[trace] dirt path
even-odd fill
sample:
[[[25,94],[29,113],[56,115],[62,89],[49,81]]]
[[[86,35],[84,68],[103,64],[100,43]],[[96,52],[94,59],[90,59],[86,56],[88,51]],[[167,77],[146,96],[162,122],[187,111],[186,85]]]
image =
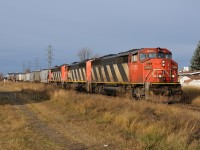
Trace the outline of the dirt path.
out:
[[[59,147],[59,149],[68,150],[99,150],[103,149],[107,150],[116,149],[120,149],[120,144],[115,144],[121,141],[116,142],[115,136],[109,133],[105,133],[105,131],[101,132],[101,130],[108,130],[103,127],[99,129],[99,126],[95,126],[92,121],[85,121],[82,117],[70,116],[66,116],[67,113],[63,114],[61,109],[59,105],[54,104],[50,101],[46,101],[38,103],[33,100],[23,99],[11,99],[12,107],[22,112],[23,116],[25,116],[26,120],[30,125],[30,128],[40,136],[47,139]],[[68,113],[71,115],[73,114]]]
[[[22,84],[15,86],[13,82],[11,85],[0,86],[0,131],[0,148],[7,149],[25,149],[29,150],[36,149],[41,149],[78,150],[99,150],[103,149],[107,150],[116,149],[121,149],[121,136],[118,140],[118,135],[108,132],[110,129],[104,125],[97,123],[93,118],[86,118],[89,116],[83,116],[75,111],[71,111],[58,100],[51,100],[45,93],[41,93],[39,89],[43,89],[45,87],[39,85],[29,87],[29,84],[25,85]],[[20,118],[18,123],[18,118]]]
[[[25,115],[30,119],[26,121],[29,121],[32,126],[33,130],[34,130],[39,133],[43,136],[49,139],[55,143],[59,144],[63,149],[76,150],[82,150],[87,149],[85,145],[77,142],[78,141],[74,141],[68,137],[64,136],[62,133],[55,129],[49,126],[48,123],[45,122],[39,119],[38,114],[37,114],[30,109],[30,108],[25,105],[22,105],[22,101],[24,100],[14,99],[13,98],[12,103],[15,105],[22,111],[24,115]]]

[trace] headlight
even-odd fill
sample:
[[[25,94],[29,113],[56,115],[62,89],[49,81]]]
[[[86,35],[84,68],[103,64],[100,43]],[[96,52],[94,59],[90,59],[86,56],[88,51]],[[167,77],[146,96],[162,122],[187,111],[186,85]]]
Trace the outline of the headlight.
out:
[[[162,60],[162,65],[164,68],[165,64],[165,60]]]
[[[163,76],[160,75],[157,77],[161,78]]]
[[[175,76],[176,75],[172,75],[173,79]]]

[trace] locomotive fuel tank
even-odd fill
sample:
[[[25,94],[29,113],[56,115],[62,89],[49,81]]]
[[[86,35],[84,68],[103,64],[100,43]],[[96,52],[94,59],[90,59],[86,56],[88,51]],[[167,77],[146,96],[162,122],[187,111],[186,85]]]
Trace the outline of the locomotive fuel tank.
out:
[[[112,86],[114,87],[111,86],[105,86],[104,89],[105,94],[108,95],[120,96],[125,95],[126,92],[124,88],[122,87],[118,87],[120,86],[116,87]]]

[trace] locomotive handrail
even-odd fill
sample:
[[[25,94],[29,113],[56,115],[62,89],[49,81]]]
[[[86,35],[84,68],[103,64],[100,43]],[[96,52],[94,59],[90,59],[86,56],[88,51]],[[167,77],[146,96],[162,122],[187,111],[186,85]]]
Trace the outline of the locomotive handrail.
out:
[[[145,79],[144,83],[147,81],[148,77],[152,71],[153,70],[150,70]]]

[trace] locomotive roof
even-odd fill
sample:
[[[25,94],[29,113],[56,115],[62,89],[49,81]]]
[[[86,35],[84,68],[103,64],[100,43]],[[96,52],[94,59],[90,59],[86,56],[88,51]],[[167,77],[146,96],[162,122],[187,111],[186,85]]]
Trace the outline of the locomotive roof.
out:
[[[130,53],[134,54],[141,50],[142,49],[133,49],[123,52],[118,53],[118,56],[123,56],[131,54]]]
[[[123,52],[121,52],[117,54],[109,54],[101,57],[99,58],[106,59],[111,58],[119,56],[125,56],[130,54],[130,53],[134,54],[141,50],[142,49],[133,49]]]
[[[66,65],[69,66],[73,66],[78,65],[82,63],[84,63],[89,60],[91,59],[89,59],[79,62],[74,62],[70,64]]]
[[[121,52],[117,54],[111,54],[105,55],[101,57],[94,59],[88,59],[88,60],[92,60],[105,59],[113,58],[117,57],[126,56],[130,54],[135,54],[142,50],[143,49],[145,48],[141,48],[139,49],[131,49],[127,51]],[[85,63],[87,60],[85,60],[81,62],[74,62],[68,65],[68,66],[72,66],[82,64],[80,63]],[[161,49],[163,48],[159,48],[157,49]]]
[[[107,54],[109,55],[105,55],[99,58],[105,59],[114,57],[118,54]]]
[[[50,69],[53,70],[60,68],[65,65],[69,65],[67,64],[63,64],[58,66],[57,65]]]

